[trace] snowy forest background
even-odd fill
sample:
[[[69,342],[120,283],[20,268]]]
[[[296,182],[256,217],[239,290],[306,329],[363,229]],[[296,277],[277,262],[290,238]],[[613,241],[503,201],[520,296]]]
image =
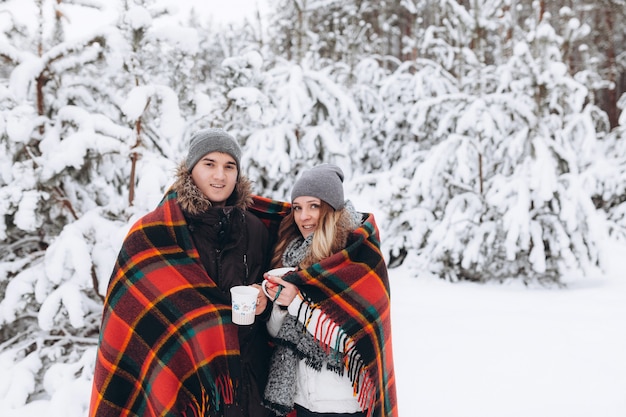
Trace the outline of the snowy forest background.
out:
[[[158,1],[104,0],[0,0],[0,359],[0,367],[10,374],[0,379],[0,403],[14,407],[54,395],[51,380],[90,380],[104,296],[113,263],[130,222],[154,208],[171,182],[193,130],[209,126],[225,128],[238,138],[244,151],[242,165],[261,195],[284,200],[298,171],[319,162],[335,162],[345,169],[349,189],[376,202],[388,266],[432,273],[448,281],[499,282],[514,280],[527,284],[560,287],[604,268],[603,246],[626,239],[626,77],[626,2],[622,0],[517,1],[513,0],[318,0],[271,0],[267,19],[247,19],[245,24],[218,25],[196,13],[182,14]],[[73,33],[70,26],[88,14],[100,23]]]

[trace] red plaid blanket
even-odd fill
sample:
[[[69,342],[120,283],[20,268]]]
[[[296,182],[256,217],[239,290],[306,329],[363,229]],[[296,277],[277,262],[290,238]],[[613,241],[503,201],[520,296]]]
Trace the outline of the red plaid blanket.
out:
[[[174,192],[169,192],[157,208],[133,225],[118,256],[106,297],[89,415],[93,417],[118,416],[204,416],[208,409],[216,409],[233,402],[233,388],[237,381],[239,349],[237,327],[231,323],[230,305],[220,304],[215,296],[216,286],[199,262],[199,258]]]
[[[353,343],[344,353],[344,364],[358,394],[363,407],[368,409],[370,417],[397,417],[398,413],[396,393],[391,334],[390,293],[387,269],[380,249],[379,232],[373,214],[368,214],[361,226],[350,235],[345,249],[302,271],[288,274],[285,278],[298,286],[311,305],[321,309],[333,322],[337,324]],[[251,211],[261,217],[272,230],[277,230],[278,223],[290,209],[290,204],[255,196]],[[321,334],[319,342],[325,344]]]

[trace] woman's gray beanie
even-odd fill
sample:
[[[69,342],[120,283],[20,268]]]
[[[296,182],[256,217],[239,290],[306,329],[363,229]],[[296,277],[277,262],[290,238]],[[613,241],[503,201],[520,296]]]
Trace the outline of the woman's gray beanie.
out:
[[[241,171],[241,167],[240,162],[242,151],[235,138],[222,129],[211,128],[207,128],[195,132],[191,137],[189,150],[186,161],[186,165],[190,173],[194,167],[201,158],[207,154],[215,151],[228,154],[234,158],[236,162],[238,171]]]
[[[321,164],[303,172],[301,176],[296,182],[293,187],[291,195],[291,201],[300,196],[312,196],[326,202],[336,210],[340,210],[345,206],[343,184],[344,175],[342,170],[336,164]]]

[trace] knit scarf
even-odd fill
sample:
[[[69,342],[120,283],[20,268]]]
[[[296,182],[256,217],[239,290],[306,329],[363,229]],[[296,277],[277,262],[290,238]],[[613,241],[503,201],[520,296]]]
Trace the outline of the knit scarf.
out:
[[[239,348],[237,327],[232,323],[230,306],[219,301],[219,290],[201,265],[184,217],[176,198],[176,192],[169,191],[155,210],[145,216],[132,226],[117,259],[105,301],[102,326],[97,356],[89,417],[135,416],[206,416],[209,410],[219,410],[222,405],[232,403],[239,372],[238,363]]]
[[[283,266],[290,267],[297,267],[305,258],[310,248],[314,234],[310,234],[306,239],[300,238],[293,239],[290,243],[288,243],[282,256],[282,262]]]
[[[315,359],[323,356],[322,363],[329,364],[327,360],[341,352],[336,372],[347,372],[363,409],[367,411],[369,417],[398,417],[391,336],[390,296],[387,269],[380,248],[379,233],[373,214],[367,214],[361,225],[349,235],[345,249],[304,270],[290,273],[283,278],[298,286],[311,309],[320,309],[328,319],[340,327],[336,345],[330,346],[330,335],[334,328],[324,332],[323,323],[319,323],[314,339],[317,347],[324,351],[322,356],[317,352],[309,353],[312,348],[306,338],[290,339],[289,335],[294,333],[287,327],[295,325],[298,333],[307,333],[303,323],[293,321],[283,325],[279,334],[278,343],[289,348],[290,353],[295,359],[306,357],[309,365],[317,363]],[[250,210],[276,229],[279,222],[290,209],[291,205],[255,196]],[[278,404],[276,411],[286,412],[279,407],[286,404]],[[330,369],[334,369],[331,361]]]

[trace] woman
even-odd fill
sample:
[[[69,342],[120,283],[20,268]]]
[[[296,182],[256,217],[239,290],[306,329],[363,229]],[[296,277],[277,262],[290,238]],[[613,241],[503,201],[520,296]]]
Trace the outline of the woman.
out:
[[[258,285],[269,262],[268,230],[262,222],[246,210],[251,200],[251,182],[241,174],[241,149],[233,137],[221,129],[205,129],[193,134],[186,160],[179,166],[175,182],[156,209],[142,218],[133,226],[125,239],[116,263],[106,297],[89,416],[183,416],[266,417],[271,414],[261,403],[271,354],[266,325],[272,307],[261,293],[257,307],[255,324],[248,326],[237,326],[231,322],[230,288],[237,285]]]
[[[268,329],[277,345],[272,361],[269,380],[265,392],[265,405],[281,415],[289,414],[294,407],[297,417],[344,416],[397,416],[395,381],[392,353],[387,270],[379,248],[378,231],[372,215],[360,216],[349,202],[344,202],[343,173],[337,165],[323,164],[304,172],[293,188],[291,210],[281,222],[271,267],[293,267],[297,270],[281,277],[267,275],[267,294],[274,303]]]

